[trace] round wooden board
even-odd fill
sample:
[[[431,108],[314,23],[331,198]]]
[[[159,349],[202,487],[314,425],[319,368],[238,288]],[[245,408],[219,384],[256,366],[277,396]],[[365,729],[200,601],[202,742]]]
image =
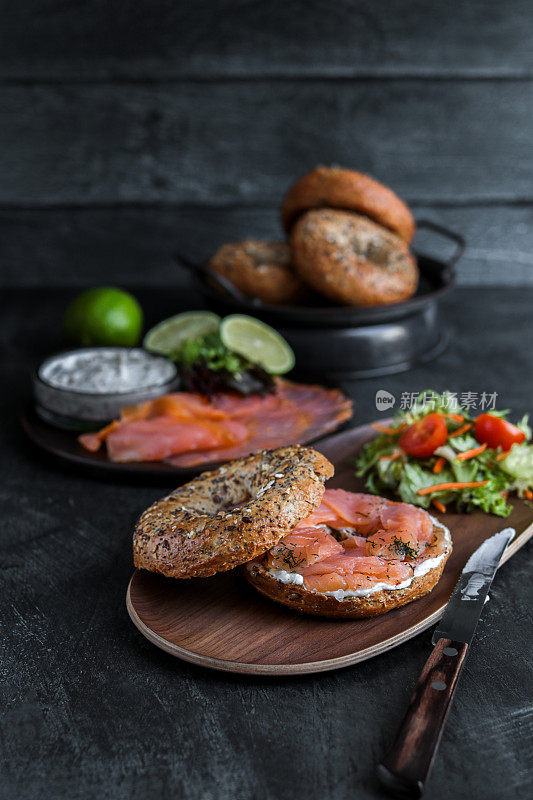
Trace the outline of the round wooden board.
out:
[[[504,560],[510,558],[533,534],[533,510],[518,500],[511,516],[507,520],[482,514],[454,514],[436,515],[451,529],[454,548],[439,582],[433,591],[423,598],[379,617],[363,620],[331,620],[301,615],[274,603],[259,595],[236,570],[205,579],[179,580],[168,579],[140,570],[135,571],[128,587],[126,602],[131,619],[145,637],[163,650],[187,661],[223,671],[256,674],[284,675],[320,672],[347,666],[375,656],[400,644],[434,624],[440,617],[469,556],[487,537],[507,526],[515,527],[517,535],[507,551]],[[329,437],[316,446],[335,464],[336,475],[327,485],[356,491],[364,488],[353,476],[352,458],[360,447],[375,435],[374,429],[367,425]]]

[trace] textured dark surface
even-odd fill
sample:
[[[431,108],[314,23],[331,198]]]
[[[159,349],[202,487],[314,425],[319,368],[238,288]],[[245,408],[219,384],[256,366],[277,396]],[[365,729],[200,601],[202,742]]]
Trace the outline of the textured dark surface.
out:
[[[59,345],[60,314],[76,287],[105,283],[165,287],[159,294],[140,292],[149,324],[183,308],[186,279],[170,260],[175,248],[203,257],[226,239],[279,235],[277,206],[289,181],[317,163],[331,161],[375,173],[413,204],[416,213],[463,231],[471,246],[457,269],[463,284],[516,284],[516,289],[460,289],[445,302],[454,330],[452,345],[439,361],[402,375],[347,385],[356,402],[356,424],[376,417],[373,398],[378,387],[398,393],[428,388],[500,392],[500,404],[521,413],[532,409],[532,290],[517,287],[533,283],[532,184],[532,10],[530,0],[482,0],[453,4],[406,0],[229,1],[120,0],[3,0],[0,30],[0,286],[11,286],[0,296],[0,350],[3,373],[0,485],[2,553],[0,595],[3,623],[1,800],[131,798],[364,800],[379,796],[373,769],[391,741],[430,646],[430,632],[379,658],[343,672],[285,681],[260,681],[205,672],[177,662],[145,642],[127,619],[123,598],[131,570],[130,533],[135,516],[166,488],[105,483],[53,464],[26,443],[15,415],[28,390],[28,368]],[[459,688],[428,795],[429,800],[529,798],[527,767],[531,762],[530,674],[526,665],[531,631],[528,552],[524,550],[498,574]]]
[[[470,201],[532,199],[533,169],[531,150],[533,83],[511,80],[478,82],[395,80],[352,82],[315,80],[303,83],[288,79],[278,84],[264,78],[258,81],[211,81],[200,84],[188,82],[164,86],[102,85],[10,86],[1,88],[0,145],[0,203],[55,205],[69,203],[148,202],[225,204],[259,202],[276,205],[291,182],[318,163],[337,163],[369,172],[411,202],[452,201],[457,197]]]
[[[0,210],[0,282],[7,286],[61,286],[84,287],[105,283],[168,286],[171,293],[173,287],[187,285],[188,275],[173,262],[172,254],[178,250],[197,260],[207,259],[222,243],[248,237],[281,239],[282,235],[278,209],[255,207],[202,208],[189,206],[180,208],[102,208],[96,209]],[[533,206],[525,206],[461,207],[446,208],[414,205],[416,218],[427,218],[462,233],[468,242],[468,248],[457,266],[458,282],[472,285],[533,283]],[[439,238],[420,233],[415,242],[422,251],[445,258],[450,254],[451,247]]]
[[[27,0],[18,4],[2,2],[3,25],[0,34],[0,66],[13,79],[23,80],[39,71],[43,78],[92,79],[126,78],[156,80],[210,75],[248,77],[255,74],[272,76],[307,75],[356,76],[369,73],[430,75],[437,74],[482,76],[486,74],[519,77],[532,75],[533,61],[530,44],[531,17],[529,0],[509,0],[504,4],[491,0],[457,4],[452,14],[446,4],[429,4],[423,0],[383,0],[378,4],[353,0],[294,0],[290,3],[277,2],[259,3],[254,0],[197,0],[193,3],[158,0],[139,1],[133,6],[105,0],[73,0],[67,6],[59,0]]]
[[[3,375],[0,480],[2,555],[0,601],[3,622],[2,683],[2,763],[1,798],[144,798],[149,797],[230,800],[300,798],[342,800],[382,797],[374,778],[375,765],[393,739],[415,681],[430,651],[431,630],[383,656],[344,671],[286,680],[260,680],[214,673],[191,667],[157,650],[140,636],[127,617],[123,598],[131,570],[131,528],[136,515],[169,487],[120,484],[89,478],[51,462],[28,445],[17,423],[17,410],[27,391],[29,366],[61,344],[56,331],[69,290],[6,290],[0,300],[0,335]],[[427,796],[429,800],[452,798],[530,798],[531,719],[529,715],[531,602],[529,546],[509,562],[497,576],[458,689]],[[460,391],[499,391],[499,406],[512,408],[517,415],[530,410],[533,379],[531,289],[470,289],[458,289],[444,304],[454,332],[451,346],[437,361],[406,374],[344,385],[355,399],[355,424],[375,419],[374,392],[381,387],[398,394],[430,388]],[[169,312],[175,300],[164,291],[138,291],[151,320]]]

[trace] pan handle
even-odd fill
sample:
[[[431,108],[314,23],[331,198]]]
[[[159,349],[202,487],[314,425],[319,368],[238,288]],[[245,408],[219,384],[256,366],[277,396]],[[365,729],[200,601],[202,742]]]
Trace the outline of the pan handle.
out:
[[[446,227],[427,219],[424,219],[416,221],[417,229],[428,229],[455,243],[456,246],[454,251],[445,264],[452,275],[454,274],[456,265],[466,249],[466,241],[463,236],[452,230]]]
[[[249,300],[244,294],[226,277],[208,269],[202,264],[192,261],[187,257],[180,253],[174,253],[172,257],[175,262],[180,266],[185,267],[197,279],[202,280],[205,284],[208,280],[212,280],[220,288],[234,299],[240,302]]]

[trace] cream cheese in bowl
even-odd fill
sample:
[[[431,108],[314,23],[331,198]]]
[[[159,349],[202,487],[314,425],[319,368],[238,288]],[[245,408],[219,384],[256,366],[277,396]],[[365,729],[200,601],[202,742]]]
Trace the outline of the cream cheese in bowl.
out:
[[[110,347],[95,347],[68,351],[47,358],[38,369],[34,377],[34,393],[37,411],[42,417],[63,427],[79,427],[76,423],[101,423],[119,416],[121,408],[155,398],[177,388],[178,374],[175,364],[165,357],[150,353],[140,348]]]

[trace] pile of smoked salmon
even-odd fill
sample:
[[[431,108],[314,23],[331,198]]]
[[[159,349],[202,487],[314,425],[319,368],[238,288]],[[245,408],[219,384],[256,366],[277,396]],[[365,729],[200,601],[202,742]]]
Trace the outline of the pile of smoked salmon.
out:
[[[351,403],[340,391],[299,384],[277,379],[275,392],[265,396],[254,395],[247,397],[228,393],[217,395],[210,399],[198,394],[183,392],[168,394],[151,401],[122,409],[120,419],[112,422],[99,432],[83,434],[79,439],[81,446],[94,453],[105,443],[109,458],[115,462],[165,461],[177,467],[191,467],[238,458],[257,451],[310,441],[335,429],[352,415]]]
[[[435,534],[432,518],[428,513],[413,506],[366,494],[348,492],[341,489],[326,489],[321,505],[267,553],[265,560],[269,568],[297,573],[303,577],[303,586],[308,590],[321,593],[349,590],[370,589],[380,582],[393,587],[413,578],[415,567],[428,559],[440,556],[449,549],[445,540]],[[340,531],[342,536],[336,539],[328,529]]]

